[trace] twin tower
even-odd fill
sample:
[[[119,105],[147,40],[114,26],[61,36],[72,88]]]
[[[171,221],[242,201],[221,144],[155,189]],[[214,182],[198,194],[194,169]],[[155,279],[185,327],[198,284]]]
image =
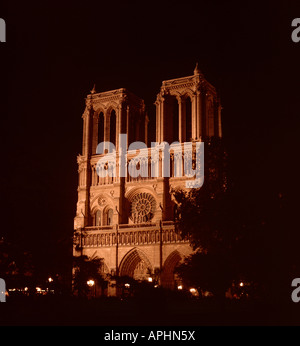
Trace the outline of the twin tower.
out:
[[[150,155],[151,148],[148,142],[148,126],[149,120],[144,101],[124,88],[98,93],[93,89],[86,99],[86,106],[83,116],[83,133],[82,154],[77,157],[79,178],[77,210],[73,225],[77,235],[77,244],[74,248],[74,256],[81,254],[89,256],[97,256],[103,259],[102,274],[133,277],[138,280],[151,280],[159,274],[158,283],[164,287],[175,288],[180,284],[174,274],[174,268],[192,251],[187,240],[183,239],[175,232],[174,221],[174,212],[176,204],[172,197],[172,190],[186,187],[185,183],[188,178],[183,175],[176,174],[176,160],[180,159],[183,166],[188,154],[184,155],[184,142],[191,142],[190,160],[194,160],[193,149],[198,142],[205,142],[206,138],[214,136],[221,137],[221,106],[216,90],[204,77],[197,65],[192,76],[163,81],[155,102],[156,108],[156,142],[176,143],[170,152],[170,174],[167,178],[163,174],[163,155],[161,151],[154,157]],[[127,134],[127,149],[131,143],[138,141],[145,143],[145,147],[139,151],[144,154],[138,158],[135,151],[126,151],[126,165],[135,164],[144,174],[133,177],[129,175],[119,177],[118,163],[120,134]],[[111,155],[106,153],[106,170],[115,169],[116,175],[99,176],[97,164],[102,154],[98,154],[97,147],[102,141],[111,142],[117,150]],[[117,294],[109,285],[106,294]],[[156,165],[158,174],[152,175],[154,165]],[[96,288],[99,295],[101,290]]]

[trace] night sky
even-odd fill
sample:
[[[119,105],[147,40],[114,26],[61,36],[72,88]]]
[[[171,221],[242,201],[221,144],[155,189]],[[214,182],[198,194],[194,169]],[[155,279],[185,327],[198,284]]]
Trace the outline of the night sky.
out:
[[[299,239],[296,221],[298,212],[299,158],[300,43],[293,43],[291,21],[300,15],[300,7],[297,1],[126,1],[52,2],[6,2],[6,8],[1,8],[0,15],[7,22],[7,43],[0,43],[1,75],[1,206],[2,218],[0,234],[32,252],[41,272],[53,272],[59,270],[69,255],[77,198],[77,169],[76,156],[81,152],[82,134],[82,115],[85,106],[84,99],[95,83],[97,92],[124,87],[144,99],[149,112],[152,130],[155,123],[155,108],[153,104],[163,80],[192,75],[197,61],[207,80],[217,88],[222,102],[223,135],[229,155],[232,181],[241,204],[250,209],[270,212],[269,200],[283,198],[289,206],[290,215],[286,214],[288,228],[280,230],[282,238],[288,231],[291,243]]]

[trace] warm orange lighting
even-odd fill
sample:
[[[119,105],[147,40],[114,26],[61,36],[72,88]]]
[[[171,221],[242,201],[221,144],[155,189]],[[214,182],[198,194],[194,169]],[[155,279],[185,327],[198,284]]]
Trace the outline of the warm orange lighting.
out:
[[[39,292],[43,291],[42,290],[40,287],[36,287],[36,291]]]
[[[88,286],[90,287],[94,286],[95,282],[94,280],[88,280],[87,283]]]
[[[48,280],[49,284],[51,282],[53,282],[53,278],[49,277]]]
[[[130,284],[129,283],[125,283],[125,287],[128,288],[130,288]]]
[[[196,292],[196,289],[194,288],[190,288],[190,292],[193,294],[197,293]]]
[[[245,286],[244,285],[244,283],[242,282],[238,285],[241,287]]]
[[[148,282],[152,282],[153,281],[152,277],[149,277],[148,280]]]
[[[176,288],[179,290],[182,290],[183,289],[182,285],[180,285]]]

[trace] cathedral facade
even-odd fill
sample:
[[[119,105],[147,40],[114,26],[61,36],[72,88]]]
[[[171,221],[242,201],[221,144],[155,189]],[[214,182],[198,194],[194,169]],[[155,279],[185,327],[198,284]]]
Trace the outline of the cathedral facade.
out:
[[[116,276],[128,276],[138,280],[148,280],[156,275],[159,279],[159,284],[167,288],[175,288],[179,283],[174,274],[175,267],[192,252],[188,239],[182,239],[175,229],[174,218],[176,203],[173,198],[172,191],[187,188],[187,181],[192,182],[194,178],[185,173],[185,160],[195,160],[195,150],[197,143],[203,142],[204,138],[215,136],[221,137],[221,104],[215,89],[204,77],[197,65],[192,76],[163,81],[155,102],[156,108],[156,143],[170,143],[169,157],[165,158],[163,150],[154,150],[148,140],[148,117],[144,101],[124,88],[98,93],[93,89],[86,99],[86,106],[83,116],[83,133],[82,154],[77,157],[79,178],[78,183],[78,198],[76,215],[74,221],[76,239],[73,252],[74,257],[82,254],[91,257],[96,256],[103,259],[102,272]],[[133,142],[145,143],[138,151],[130,147]],[[103,151],[99,143],[111,142],[111,147]],[[128,167],[134,167],[137,174],[129,174]],[[167,159],[168,174],[164,174],[164,163]],[[190,153],[185,146],[186,142],[190,144]],[[108,294],[115,294],[112,289],[108,289]]]

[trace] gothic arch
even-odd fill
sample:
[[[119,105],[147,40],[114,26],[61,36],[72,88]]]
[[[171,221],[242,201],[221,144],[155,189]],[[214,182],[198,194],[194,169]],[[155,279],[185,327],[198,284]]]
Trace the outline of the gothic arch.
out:
[[[188,89],[183,89],[185,90],[181,92],[181,97],[184,101],[185,100],[189,97],[191,100],[192,102],[194,93],[191,89],[187,88]]]
[[[101,194],[97,194],[91,201],[91,210],[93,211],[100,207],[100,209],[102,209],[106,207],[108,205],[112,207],[113,209],[114,205],[113,198],[107,194],[105,193],[99,193]]]
[[[144,253],[144,252],[137,248],[135,248],[131,250],[123,257],[119,267],[119,272],[120,276],[128,276],[137,279],[145,279],[149,276],[149,272],[153,273],[153,268],[149,260],[145,254]],[[142,267],[143,271],[142,272],[138,272]]]
[[[106,105],[106,109],[107,113],[110,113],[113,109],[117,112],[118,107],[118,103],[113,101],[111,101]]]
[[[95,207],[92,211],[91,214],[93,221],[93,226],[101,226],[102,220],[102,210],[101,212],[100,208]]]
[[[149,193],[158,201],[158,196],[156,192],[152,189],[148,187],[138,187],[140,186],[132,188],[131,189],[126,191],[125,194],[125,198],[130,202],[136,194],[144,192]]]
[[[174,271],[177,265],[182,261],[183,257],[179,252],[180,251],[176,250],[172,252],[171,252],[165,261],[163,265],[163,270],[162,274],[161,281],[163,287],[173,289],[174,287]]]
[[[100,113],[102,112],[104,115],[106,111],[106,108],[105,107],[101,105],[97,105],[96,108],[94,115],[95,118],[98,118]]]
[[[114,224],[114,209],[112,205],[110,204],[108,205],[106,205],[103,210],[103,221],[102,221],[104,226],[110,226]]]

